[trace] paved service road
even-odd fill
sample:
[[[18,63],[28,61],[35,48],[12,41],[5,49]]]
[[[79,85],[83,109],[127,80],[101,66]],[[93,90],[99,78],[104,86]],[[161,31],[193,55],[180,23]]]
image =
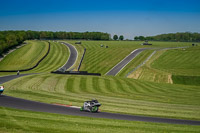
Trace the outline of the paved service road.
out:
[[[66,45],[69,49],[70,53],[70,55],[66,63],[67,64],[65,64],[60,68],[57,70],[65,71],[71,67],[73,66],[76,61],[78,54],[76,48],[70,44],[64,42],[60,42]]]
[[[148,48],[139,48],[141,49],[137,49],[131,52],[131,54],[130,54],[126,57],[120,62],[115,66],[108,72],[107,71],[106,75],[113,75],[114,76],[118,74],[129,62],[135,58],[138,54],[147,49],[150,49]]]

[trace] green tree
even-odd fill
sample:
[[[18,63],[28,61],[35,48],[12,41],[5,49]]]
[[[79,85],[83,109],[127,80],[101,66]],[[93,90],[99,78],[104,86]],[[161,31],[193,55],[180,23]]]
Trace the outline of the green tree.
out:
[[[135,36],[134,39],[135,40],[137,41],[138,39],[139,41],[139,37],[137,36]]]
[[[140,36],[137,38],[141,41],[144,41],[145,39],[145,37],[144,36]]]
[[[118,36],[116,35],[114,35],[113,38],[114,40],[118,40]]]
[[[124,40],[124,36],[122,35],[120,35],[119,40]]]

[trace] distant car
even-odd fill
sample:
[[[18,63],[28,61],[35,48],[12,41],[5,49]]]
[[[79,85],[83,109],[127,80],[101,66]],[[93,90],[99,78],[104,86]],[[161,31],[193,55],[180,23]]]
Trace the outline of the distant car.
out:
[[[93,113],[98,112],[99,108],[101,105],[96,99],[95,100],[87,101],[84,102],[84,104],[80,109],[80,111],[88,111]]]
[[[4,90],[4,86],[0,86],[0,96],[2,94]]]

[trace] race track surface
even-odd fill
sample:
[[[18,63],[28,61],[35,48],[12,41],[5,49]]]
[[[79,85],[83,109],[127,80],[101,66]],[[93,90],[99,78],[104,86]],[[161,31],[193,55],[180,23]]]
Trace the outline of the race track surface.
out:
[[[126,57],[120,62],[115,66],[108,72],[107,71],[106,75],[113,75],[114,76],[118,74],[129,62],[135,58],[138,54],[147,49],[149,48],[139,48],[141,49],[137,49],[131,52],[131,54],[130,54]]]
[[[48,104],[32,101],[22,99],[18,98],[11,97],[9,96],[1,95],[0,98],[0,106],[8,107],[13,108],[27,110],[42,112],[54,113],[61,114],[78,116],[82,116],[98,118],[118,119],[123,120],[136,121],[155,122],[163,123],[180,124],[196,125],[200,125],[200,121],[184,120],[173,119],[161,118],[152,117],[140,116],[129,115],[113,113],[102,112],[98,113],[82,112],[81,113],[80,109],[75,108],[67,107],[56,105]]]
[[[70,55],[66,63],[67,64],[65,64],[60,68],[58,69],[64,71],[65,71],[71,67],[73,66],[76,61],[78,54],[76,48],[70,44],[63,42],[61,43],[65,44],[69,49],[70,53]]]
[[[21,74],[19,75],[11,75],[0,77],[0,84],[2,84],[9,81],[14,79],[17,78],[28,75],[32,75],[30,74]]]
[[[61,114],[79,116],[83,116],[99,118],[117,119],[122,120],[136,121],[155,122],[162,123],[179,124],[196,125],[200,125],[200,121],[186,120],[173,119],[163,118],[153,117],[141,116],[129,115],[113,113],[102,112],[98,113],[82,112],[81,113],[80,109],[68,107],[61,106],[57,105],[42,103],[34,101],[27,100],[4,95],[0,95],[0,106],[6,107],[19,109],[26,110],[42,112],[54,113]],[[10,80],[20,77],[28,75],[29,74],[25,74],[23,75],[18,75],[20,76],[15,75],[0,77],[0,82],[1,84]]]

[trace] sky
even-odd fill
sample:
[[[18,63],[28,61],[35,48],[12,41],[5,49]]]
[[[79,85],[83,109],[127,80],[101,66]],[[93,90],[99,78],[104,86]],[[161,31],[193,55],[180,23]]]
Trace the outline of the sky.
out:
[[[67,31],[80,32],[93,31],[106,32],[111,34],[112,37],[115,34],[120,35],[124,35],[125,39],[132,39],[136,36],[150,36],[167,33],[186,32],[200,32],[200,0],[0,0],[0,30],[24,30],[47,31]]]

